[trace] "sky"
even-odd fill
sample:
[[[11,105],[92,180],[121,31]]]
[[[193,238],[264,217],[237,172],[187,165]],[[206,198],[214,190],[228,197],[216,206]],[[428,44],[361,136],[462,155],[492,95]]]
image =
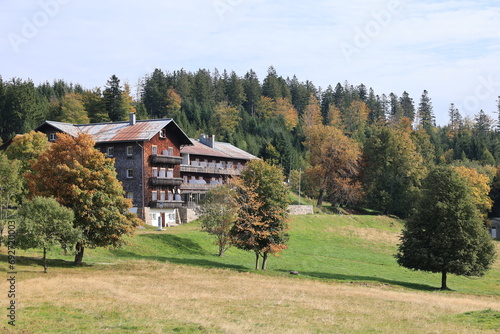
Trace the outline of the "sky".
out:
[[[377,95],[393,93],[399,96],[406,90],[418,105],[423,90],[427,90],[432,102],[437,124],[447,125],[449,104],[454,103],[463,115],[473,117],[482,109],[497,120],[497,102],[500,90],[500,2],[479,0],[470,1],[446,0],[356,0],[344,1],[322,0],[303,1],[289,0],[149,0],[140,1],[120,0],[32,0],[14,1],[0,0],[0,74],[4,81],[14,77],[33,80],[34,84],[59,79],[80,84],[85,88],[103,87],[112,74],[136,88],[140,80],[157,68],[167,72],[183,69],[194,72],[199,69],[235,71],[241,77],[252,68],[262,82],[270,65],[284,78],[296,76],[299,81],[312,81],[315,86],[323,89],[347,81],[353,85],[363,84],[374,89]]]

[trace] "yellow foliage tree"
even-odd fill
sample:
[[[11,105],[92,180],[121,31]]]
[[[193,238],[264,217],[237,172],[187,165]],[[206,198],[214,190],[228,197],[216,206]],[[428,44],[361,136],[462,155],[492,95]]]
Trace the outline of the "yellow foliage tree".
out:
[[[285,125],[288,130],[291,130],[297,126],[298,122],[298,112],[293,106],[287,98],[277,98],[275,102],[276,114],[283,117],[285,121]]]
[[[472,199],[473,203],[478,209],[481,214],[481,217],[485,220],[493,205],[493,202],[489,196],[490,191],[491,189],[490,185],[491,181],[488,176],[480,173],[474,168],[470,168],[462,166],[454,167],[454,168],[462,178],[464,178],[472,190]]]
[[[238,109],[231,107],[227,101],[223,102],[219,102],[214,109],[214,112],[211,119],[211,125],[217,132],[221,134],[227,134],[226,133],[231,135],[235,133],[236,129],[240,119]]]

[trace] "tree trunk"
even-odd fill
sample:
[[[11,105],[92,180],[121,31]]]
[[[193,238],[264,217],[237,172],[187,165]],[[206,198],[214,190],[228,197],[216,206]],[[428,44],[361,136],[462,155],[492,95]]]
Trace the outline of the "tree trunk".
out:
[[[83,243],[79,242],[78,244],[77,242],[75,249],[76,247],[75,264],[76,265],[82,265],[82,263],[84,252],[84,248]]]
[[[219,244],[219,249],[218,256],[221,257],[223,256],[224,252],[224,246],[223,244]]]
[[[441,288],[439,289],[444,290],[449,290],[447,286],[447,273],[444,269],[442,272],[442,279]]]
[[[324,194],[324,189],[320,189],[320,190],[317,202],[317,207],[321,207],[323,202]]]
[[[266,251],[263,255],[263,257],[262,268],[260,269],[265,270],[266,270],[267,266],[268,253]]]
[[[47,269],[46,254],[46,247],[44,247],[43,250],[43,261],[44,273],[47,273]]]
[[[258,270],[259,268],[259,254],[256,250],[255,252],[256,258],[255,266],[255,270]]]

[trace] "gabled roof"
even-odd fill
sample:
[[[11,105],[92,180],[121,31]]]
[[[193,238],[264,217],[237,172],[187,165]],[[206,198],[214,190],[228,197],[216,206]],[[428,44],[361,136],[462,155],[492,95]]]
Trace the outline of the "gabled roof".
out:
[[[128,121],[120,122],[104,123],[82,124],[74,124],[50,121],[47,121],[36,129],[40,129],[48,125],[60,131],[76,137],[79,133],[85,133],[90,134],[97,143],[119,142],[130,141],[145,141],[149,140],[164,128],[167,128],[167,131],[173,131],[177,132],[181,145],[192,145],[189,138],[172,119],[160,119],[158,120],[140,120],[132,125]]]
[[[186,146],[181,149],[181,153],[185,153],[189,154],[207,156],[236,159],[247,160],[259,159],[257,157],[229,143],[215,141],[213,148],[200,142],[199,140],[193,139],[191,137],[191,142],[195,145],[191,146]]]

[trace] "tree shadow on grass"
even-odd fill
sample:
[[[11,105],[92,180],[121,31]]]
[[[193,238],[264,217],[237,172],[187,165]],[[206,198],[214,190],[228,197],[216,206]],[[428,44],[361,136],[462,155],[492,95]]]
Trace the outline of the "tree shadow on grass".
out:
[[[176,252],[181,253],[203,255],[208,255],[208,253],[197,243],[188,238],[178,237],[180,236],[169,234],[143,234],[135,236],[138,238],[146,238],[150,239],[155,242],[158,242],[165,246],[169,247],[174,248]]]
[[[121,259],[127,258],[130,259],[163,262],[168,262],[170,263],[210,268],[231,269],[239,271],[248,271],[249,268],[240,265],[236,265],[228,264],[222,261],[216,261],[198,258],[175,257],[159,256],[146,256],[142,255],[132,252],[120,249],[114,249],[109,251]]]
[[[301,271],[299,274],[302,276],[308,276],[314,278],[329,280],[344,281],[360,283],[363,282],[377,282],[383,284],[393,285],[420,291],[435,291],[440,289],[436,287],[428,285],[387,279],[378,277],[339,274],[316,272],[307,272]],[[285,270],[279,270],[283,272],[288,272]]]
[[[70,261],[61,259],[53,259],[47,258],[48,271],[50,272],[50,268],[67,268],[88,267],[92,267],[94,264],[84,263],[81,265],[75,265],[74,261]],[[16,256],[15,266],[20,265],[27,266],[40,267],[43,272],[43,265],[42,261],[43,261],[41,257],[36,257]],[[8,264],[8,256],[0,253],[0,262],[5,262]],[[8,272],[9,270],[8,266],[0,268],[0,271]],[[16,272],[21,272],[24,270],[18,270],[16,267]]]

